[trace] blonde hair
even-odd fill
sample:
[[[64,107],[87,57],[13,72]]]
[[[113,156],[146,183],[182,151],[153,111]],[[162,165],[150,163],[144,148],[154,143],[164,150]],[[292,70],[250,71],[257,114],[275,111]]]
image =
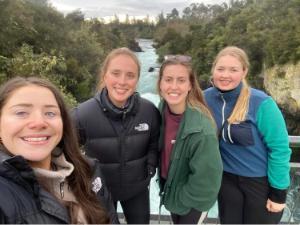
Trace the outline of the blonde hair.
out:
[[[248,113],[250,94],[250,87],[247,82],[245,78],[243,78],[242,83],[243,84],[242,89],[234,108],[231,114],[227,120],[229,124],[235,123],[237,122],[238,123],[246,120],[247,113]],[[235,46],[228,46],[220,51],[216,57],[213,63],[212,70],[211,69],[212,75],[218,61],[221,57],[229,55],[230,56],[234,57],[239,60],[243,67],[243,71],[249,70],[249,66],[250,66],[248,57],[245,51],[242,49]]]
[[[97,86],[98,91],[102,90],[105,86],[104,81],[104,75],[106,74],[109,64],[111,61],[111,60],[120,55],[124,55],[128,56],[134,61],[138,68],[138,77],[140,77],[140,72],[141,68],[139,60],[133,51],[125,47],[121,47],[123,48],[118,48],[111,51],[106,57],[102,65],[99,76],[100,77],[99,82]]]
[[[214,120],[208,108],[201,89],[197,80],[196,75],[192,68],[191,63],[187,61],[183,61],[178,58],[174,58],[169,60],[165,60],[162,64],[159,71],[159,77],[157,83],[157,89],[160,96],[161,97],[160,87],[160,83],[162,79],[163,73],[165,68],[170,65],[181,65],[188,69],[189,75],[189,80],[191,85],[191,89],[188,94],[186,101],[188,105],[192,107],[197,109],[202,112],[209,118],[214,122]]]

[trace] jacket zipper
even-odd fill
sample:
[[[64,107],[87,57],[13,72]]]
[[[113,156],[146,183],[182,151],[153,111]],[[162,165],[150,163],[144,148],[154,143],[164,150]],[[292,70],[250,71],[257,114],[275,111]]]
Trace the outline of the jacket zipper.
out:
[[[64,197],[64,182],[61,182],[60,185],[60,191],[61,199],[65,198]]]
[[[221,93],[221,98],[223,102],[222,111],[222,127],[221,125],[222,129],[221,127],[222,131],[221,131],[222,133],[222,137],[224,141],[225,142],[226,142],[225,135],[224,127],[225,119],[225,112],[226,102],[222,94]]]

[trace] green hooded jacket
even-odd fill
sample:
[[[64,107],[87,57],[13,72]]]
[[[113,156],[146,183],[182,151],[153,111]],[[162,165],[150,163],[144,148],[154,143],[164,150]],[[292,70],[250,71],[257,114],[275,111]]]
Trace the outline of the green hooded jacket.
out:
[[[178,130],[175,143],[171,155],[167,180],[161,193],[162,197],[161,201],[170,212],[180,215],[185,215],[193,208],[201,212],[209,210],[215,202],[220,188],[223,168],[221,159],[215,127],[210,119],[197,109],[188,106],[185,111]],[[165,124],[164,111],[165,103],[161,101],[160,108],[163,119],[160,138],[161,146],[163,146],[164,136],[164,122]]]

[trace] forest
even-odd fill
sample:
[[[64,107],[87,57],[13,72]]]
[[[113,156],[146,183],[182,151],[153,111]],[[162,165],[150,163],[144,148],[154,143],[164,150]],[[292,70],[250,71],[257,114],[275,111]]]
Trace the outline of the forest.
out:
[[[0,84],[13,76],[38,76],[45,77],[58,85],[65,95],[69,104],[74,105],[88,98],[94,94],[98,70],[104,58],[109,51],[117,47],[126,46],[132,49],[137,49],[135,38],[153,38],[160,60],[167,54],[186,54],[192,56],[193,64],[199,76],[201,83],[205,85],[210,75],[210,69],[213,59],[218,51],[226,45],[236,45],[246,50],[251,60],[250,81],[255,86],[261,85],[260,75],[264,69],[277,65],[282,65],[288,63],[297,63],[300,59],[300,0],[231,0],[227,3],[208,5],[201,3],[193,3],[180,12],[175,8],[168,13],[161,12],[157,17],[157,23],[152,23],[147,20],[140,20],[120,22],[116,16],[115,20],[108,24],[96,18],[87,19],[81,11],[77,10],[65,15],[58,11],[46,0],[0,0]]]

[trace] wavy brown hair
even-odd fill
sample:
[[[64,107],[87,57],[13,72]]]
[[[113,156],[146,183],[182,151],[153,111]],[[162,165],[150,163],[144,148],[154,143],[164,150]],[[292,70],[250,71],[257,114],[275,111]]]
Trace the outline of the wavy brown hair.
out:
[[[9,98],[13,95],[14,91],[22,87],[33,85],[46,88],[52,92],[58,104],[60,110],[63,123],[63,134],[61,142],[59,144],[65,156],[66,160],[74,165],[74,169],[71,175],[67,177],[68,184],[84,214],[86,219],[89,224],[104,224],[110,222],[108,215],[97,199],[96,195],[92,190],[92,169],[81,153],[78,142],[74,126],[71,118],[62,96],[56,87],[48,81],[40,78],[32,77],[25,78],[21,77],[17,77],[10,80],[0,87],[0,115],[1,117],[2,110]],[[67,207],[71,219],[70,223],[78,223],[76,210],[72,207]]]

